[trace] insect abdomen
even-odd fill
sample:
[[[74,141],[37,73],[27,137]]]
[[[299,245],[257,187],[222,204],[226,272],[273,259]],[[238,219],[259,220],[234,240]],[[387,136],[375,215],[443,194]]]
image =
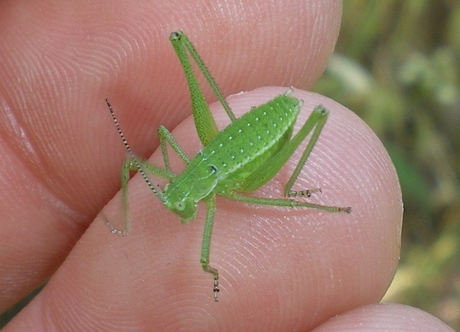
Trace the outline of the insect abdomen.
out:
[[[238,184],[269,158],[281,149],[290,138],[300,107],[300,100],[286,95],[280,95],[267,103],[255,108],[238,119],[218,134],[214,139],[203,151],[203,155],[209,165],[213,165],[216,169],[220,188],[238,189]]]

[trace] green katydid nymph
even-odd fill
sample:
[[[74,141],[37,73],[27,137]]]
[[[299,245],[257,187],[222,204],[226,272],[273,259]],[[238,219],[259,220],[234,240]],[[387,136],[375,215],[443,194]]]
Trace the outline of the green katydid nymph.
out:
[[[214,300],[217,301],[219,289],[219,270],[209,265],[211,237],[216,209],[216,195],[244,203],[291,208],[310,208],[333,212],[350,212],[352,208],[320,205],[297,200],[292,197],[309,196],[318,189],[295,191],[291,189],[313,148],[327,120],[328,110],[318,105],[296,135],[292,137],[294,125],[303,102],[291,96],[289,90],[264,104],[254,108],[239,118],[236,118],[195,48],[184,33],[179,31],[170,34],[170,40],[181,63],[189,86],[192,102],[192,108],[196,129],[203,147],[193,158],[189,158],[170,133],[163,125],[159,127],[158,131],[165,168],[155,166],[142,159],[135,156],[130,147],[108,100],[106,102],[120,137],[129,156],[122,168],[121,183],[125,216],[125,230],[118,230],[107,221],[112,232],[119,235],[127,235],[131,227],[128,202],[128,183],[130,170],[139,172],[149,188],[161,201],[165,207],[179,216],[184,224],[195,219],[198,202],[203,201],[207,208],[200,260],[203,270],[213,275],[214,280],[213,289]],[[284,188],[285,198],[278,199],[248,196],[243,193],[253,192],[271,180],[285,164],[294,152],[311,132],[310,139],[293,173]],[[227,127],[219,131],[198,82],[188,55],[194,60],[228,115],[231,121]],[[172,171],[167,151],[167,142],[183,161],[186,165],[185,171],[177,175]],[[170,182],[161,189],[149,178],[149,174],[166,179]]]

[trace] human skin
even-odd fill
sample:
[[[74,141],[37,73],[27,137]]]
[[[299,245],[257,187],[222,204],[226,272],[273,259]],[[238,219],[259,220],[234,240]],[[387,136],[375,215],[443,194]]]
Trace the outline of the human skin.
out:
[[[182,327],[192,330],[311,330],[337,315],[359,323],[363,315],[355,310],[377,304],[389,286],[398,261],[402,212],[401,195],[394,169],[381,143],[362,121],[346,108],[323,97],[302,91],[312,86],[324,69],[339,32],[341,10],[339,1],[284,1],[280,3],[249,1],[243,3],[203,1],[192,4],[181,1],[131,3],[122,1],[94,2],[24,1],[0,3],[0,69],[1,127],[0,144],[2,159],[1,175],[0,307],[5,310],[48,278],[49,282],[42,291],[4,330],[56,329],[64,330],[99,329],[176,330]],[[196,221],[184,226],[149,191],[138,176],[129,183],[133,232],[125,239],[111,235],[103,221],[122,222],[119,174],[125,155],[103,100],[108,97],[136,154],[147,157],[158,148],[156,129],[161,123],[171,130],[181,145],[191,156],[200,148],[191,116],[190,100],[181,68],[167,39],[170,32],[181,28],[190,36],[225,95],[275,85],[228,98],[237,115],[285,91],[288,86],[298,87],[294,93],[305,105],[298,122],[304,122],[313,106],[324,104],[332,114],[296,186],[302,189],[321,186],[323,193],[311,198],[324,204],[349,205],[354,209],[350,215],[325,213],[311,210],[262,208],[219,199],[211,252],[211,264],[221,272],[220,303],[212,302],[212,277],[202,271],[199,262],[204,209],[202,205]],[[257,195],[280,195],[289,173],[286,168]],[[409,327],[414,310],[408,307],[381,306],[386,313],[404,313]],[[227,124],[216,103],[211,107],[221,128]],[[440,322],[424,312],[426,330]],[[161,153],[155,152],[150,160],[161,166]],[[369,310],[367,317],[382,317],[380,310]],[[206,89],[206,97],[213,101],[212,93]],[[181,163],[173,162],[174,169],[180,169]],[[295,166],[295,156],[288,166]]]

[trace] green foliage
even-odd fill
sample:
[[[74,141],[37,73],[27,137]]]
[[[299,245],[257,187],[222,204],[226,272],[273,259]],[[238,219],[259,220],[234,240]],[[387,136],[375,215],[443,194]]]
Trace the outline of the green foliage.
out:
[[[447,322],[456,330],[460,330],[460,192],[460,90],[459,86],[460,74],[458,65],[460,58],[460,3],[455,1],[375,1],[349,0],[344,2],[344,13],[341,32],[336,49],[323,78],[319,81],[314,90],[331,97],[353,110],[367,122],[382,140],[394,162],[401,182],[405,207],[401,263],[393,284],[385,300],[401,302],[419,307],[432,313]]]

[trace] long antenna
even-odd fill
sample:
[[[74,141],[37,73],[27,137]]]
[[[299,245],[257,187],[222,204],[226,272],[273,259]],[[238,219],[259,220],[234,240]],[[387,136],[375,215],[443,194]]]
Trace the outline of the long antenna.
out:
[[[150,189],[157,197],[159,197],[162,202],[164,202],[164,198],[162,194],[156,190],[154,185],[151,181],[142,167],[139,161],[135,155],[132,151],[128,142],[120,126],[117,118],[108,99],[106,97],[105,101],[107,105],[111,115],[113,121],[124,146],[128,153],[129,162],[135,166]]]

